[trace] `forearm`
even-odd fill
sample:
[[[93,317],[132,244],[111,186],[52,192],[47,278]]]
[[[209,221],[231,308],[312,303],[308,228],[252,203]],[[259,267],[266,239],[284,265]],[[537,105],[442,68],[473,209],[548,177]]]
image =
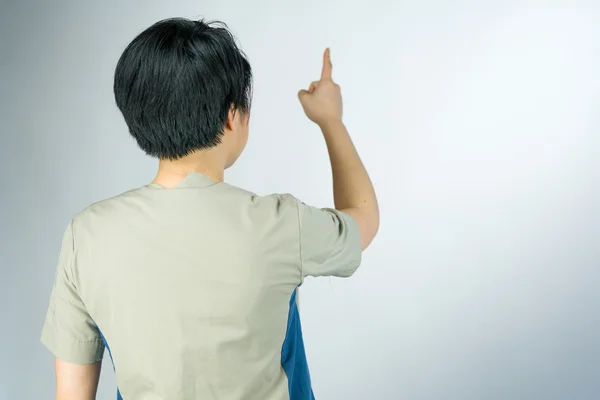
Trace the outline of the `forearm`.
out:
[[[377,232],[379,225],[379,210],[376,195],[371,181],[346,128],[341,120],[334,120],[320,126],[326,142],[332,167],[334,200],[335,208],[348,213],[354,217],[361,228],[361,238],[363,249],[367,247]]]

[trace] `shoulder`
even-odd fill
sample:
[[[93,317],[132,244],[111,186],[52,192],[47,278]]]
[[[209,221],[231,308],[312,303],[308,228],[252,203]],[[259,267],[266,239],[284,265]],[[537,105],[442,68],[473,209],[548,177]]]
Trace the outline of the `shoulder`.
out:
[[[299,225],[298,203],[300,203],[298,199],[292,195],[287,193],[276,193],[265,195],[259,195],[255,193],[226,184],[221,184],[219,188],[218,198],[219,206],[226,210],[235,213],[241,222],[246,221],[257,230],[263,232],[278,232],[278,235],[282,235],[286,232],[290,234],[297,234]]]
[[[89,205],[80,211],[76,213],[72,219],[71,224],[74,230],[82,229],[87,225],[95,220],[101,219],[105,219],[109,217],[118,217],[122,211],[138,203],[143,196],[140,188],[135,188],[119,194],[115,196],[97,201]]]
[[[255,212],[262,215],[271,215],[275,218],[283,218],[288,219],[291,221],[298,222],[298,208],[299,200],[290,194],[285,194],[276,193],[263,196],[254,196],[250,204],[250,208]]]
[[[259,195],[255,193],[226,183],[222,183],[216,188],[219,192],[219,196],[223,199],[224,202],[233,201],[243,202],[250,209],[258,212],[262,211],[266,212],[283,213],[292,211],[297,213],[299,201],[296,197],[288,193],[276,193],[265,195]]]

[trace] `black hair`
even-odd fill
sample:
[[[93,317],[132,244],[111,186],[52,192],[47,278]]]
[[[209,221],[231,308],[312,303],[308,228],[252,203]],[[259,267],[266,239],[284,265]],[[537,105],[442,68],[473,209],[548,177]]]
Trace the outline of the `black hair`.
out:
[[[233,106],[235,112],[248,113],[250,109],[252,72],[249,62],[225,24],[220,22],[195,21],[182,18],[170,18],[156,23],[137,36],[126,48],[117,64],[114,80],[114,92],[117,106],[121,110],[130,132],[142,150],[148,155],[162,159],[178,159],[196,150],[210,148],[220,143],[229,112]]]

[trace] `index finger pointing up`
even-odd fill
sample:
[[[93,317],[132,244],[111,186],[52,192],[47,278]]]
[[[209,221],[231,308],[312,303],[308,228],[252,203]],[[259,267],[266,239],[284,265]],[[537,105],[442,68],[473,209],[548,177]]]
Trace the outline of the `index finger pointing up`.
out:
[[[324,53],[323,60],[323,64],[321,80],[331,80],[332,78],[332,65],[330,55],[330,50],[331,49],[327,48]]]

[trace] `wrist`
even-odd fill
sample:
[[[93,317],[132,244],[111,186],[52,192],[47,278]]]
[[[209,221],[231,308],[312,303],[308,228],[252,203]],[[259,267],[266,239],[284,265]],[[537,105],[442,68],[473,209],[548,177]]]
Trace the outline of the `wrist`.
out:
[[[318,124],[320,128],[324,134],[330,131],[339,129],[339,128],[344,126],[343,122],[341,118],[342,117],[338,118],[333,117],[335,118],[329,118],[319,122]]]

